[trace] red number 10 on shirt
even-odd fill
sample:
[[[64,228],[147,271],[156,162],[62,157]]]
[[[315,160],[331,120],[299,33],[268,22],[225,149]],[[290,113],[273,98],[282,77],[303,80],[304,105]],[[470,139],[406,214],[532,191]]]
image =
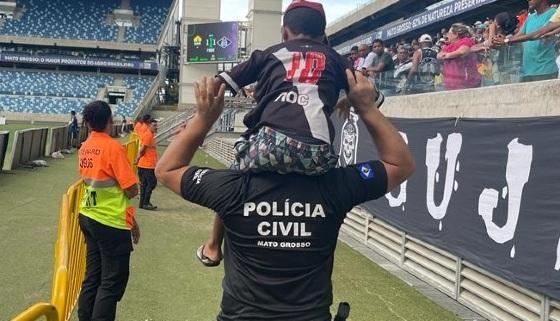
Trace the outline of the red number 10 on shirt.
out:
[[[316,84],[319,80],[326,66],[326,58],[324,54],[319,52],[307,52],[304,59],[302,52],[294,52],[292,55],[292,59],[291,68],[287,71],[286,80],[298,83]]]

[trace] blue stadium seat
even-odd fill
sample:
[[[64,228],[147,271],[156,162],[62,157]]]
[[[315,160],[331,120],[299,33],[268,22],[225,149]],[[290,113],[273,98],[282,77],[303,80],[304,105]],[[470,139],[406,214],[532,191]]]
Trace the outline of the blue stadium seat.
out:
[[[112,83],[114,77],[101,75],[66,74],[62,73],[15,71],[4,71],[0,72],[0,93],[18,95],[24,95],[35,96],[39,95],[65,97],[79,97],[92,99],[96,97],[98,87]]]
[[[171,5],[171,0],[161,0],[157,1],[149,0],[132,0],[132,9],[136,15],[140,16],[140,25],[137,27],[128,27],[125,32],[125,42],[132,43],[156,43],[161,32],[164,23]]]
[[[123,82],[124,86],[133,91],[133,95],[132,100],[126,103],[122,102],[117,104],[117,109],[114,114],[120,115],[124,115],[129,116],[133,115],[135,111],[146,94],[150,86],[154,79],[154,77],[133,77],[129,76],[125,77]]]
[[[82,98],[78,99],[70,98],[46,97],[7,96],[5,95],[0,95],[0,109],[9,112],[36,113],[55,114],[67,114],[73,110],[78,111],[82,110],[83,106],[92,100]]]
[[[25,8],[25,12],[20,20],[13,20],[5,22],[3,28],[0,24],[0,34],[7,35],[51,38],[108,41],[116,41],[118,29],[116,26],[110,26],[105,23],[106,16],[120,5],[120,0],[99,0],[95,1],[75,0],[70,1],[66,0],[18,0],[17,4]]]
[[[73,110],[80,112],[84,105],[95,99],[99,88],[113,83],[113,76],[103,75],[77,74],[31,71],[12,71],[0,70],[0,111],[13,112],[59,114],[66,114]],[[131,99],[125,103],[119,103],[115,111],[115,115],[132,116],[149,89],[154,77],[125,76],[123,80],[123,86],[133,91]]]

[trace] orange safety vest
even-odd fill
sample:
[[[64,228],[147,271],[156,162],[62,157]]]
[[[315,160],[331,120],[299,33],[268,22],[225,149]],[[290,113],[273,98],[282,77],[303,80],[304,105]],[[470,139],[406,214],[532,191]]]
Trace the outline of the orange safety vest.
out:
[[[141,145],[147,146],[143,155],[139,159],[137,166],[140,168],[149,169],[155,169],[158,158],[156,147],[156,142],[154,133],[148,127],[140,137]]]
[[[90,136],[82,145],[79,152],[79,169],[80,175],[86,186],[86,190],[80,205],[80,213],[102,224],[119,229],[131,229],[136,209],[130,205],[130,201],[123,191],[138,183],[137,179],[128,160],[124,147],[106,133],[93,131]]]

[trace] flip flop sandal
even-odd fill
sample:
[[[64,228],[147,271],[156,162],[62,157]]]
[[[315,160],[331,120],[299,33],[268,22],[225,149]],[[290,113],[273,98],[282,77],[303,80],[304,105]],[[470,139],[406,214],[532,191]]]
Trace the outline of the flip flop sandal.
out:
[[[220,265],[221,260],[215,261],[207,257],[203,254],[204,246],[205,245],[201,245],[197,250],[196,252],[196,256],[197,258],[204,266],[209,267],[215,267]]]

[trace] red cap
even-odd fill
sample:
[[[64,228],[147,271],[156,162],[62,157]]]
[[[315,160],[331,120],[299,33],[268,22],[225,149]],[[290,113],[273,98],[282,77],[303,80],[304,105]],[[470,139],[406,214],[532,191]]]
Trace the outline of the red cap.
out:
[[[321,3],[303,0],[293,0],[291,4],[288,7],[285,12],[286,13],[293,9],[303,7],[309,8],[314,10],[318,12],[326,19],[326,17],[325,12]]]

